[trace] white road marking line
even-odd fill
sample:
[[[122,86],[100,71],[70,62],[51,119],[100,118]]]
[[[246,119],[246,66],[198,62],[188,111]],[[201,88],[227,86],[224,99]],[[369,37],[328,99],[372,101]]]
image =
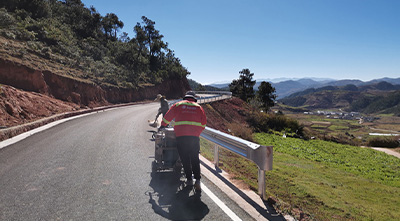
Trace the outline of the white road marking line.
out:
[[[202,183],[201,182],[202,191],[205,193],[219,206],[232,220],[237,221],[241,221],[241,219],[230,209],[214,194],[212,193],[210,189],[209,189]]]
[[[8,146],[18,142],[27,138],[28,137],[33,135],[37,133],[48,129],[53,127],[57,125],[65,122],[71,120],[93,114],[97,112],[90,112],[92,113],[88,113],[75,116],[59,120],[46,124],[42,126],[26,132],[10,138],[0,142],[0,149],[1,149]]]

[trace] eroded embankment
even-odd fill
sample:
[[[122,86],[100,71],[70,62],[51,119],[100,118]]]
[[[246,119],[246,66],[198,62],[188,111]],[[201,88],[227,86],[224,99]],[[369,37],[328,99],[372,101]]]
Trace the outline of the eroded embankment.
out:
[[[177,98],[183,95],[190,87],[186,78],[182,79],[177,79],[165,80],[162,84],[144,87],[137,89],[127,89],[109,86],[110,87],[101,87],[90,82],[56,74],[47,70],[39,70],[18,62],[0,58],[0,98],[0,141],[36,127],[60,118],[59,113],[80,111],[97,107],[136,102],[154,99],[158,93],[165,95],[169,98]],[[33,122],[46,117],[45,121]]]

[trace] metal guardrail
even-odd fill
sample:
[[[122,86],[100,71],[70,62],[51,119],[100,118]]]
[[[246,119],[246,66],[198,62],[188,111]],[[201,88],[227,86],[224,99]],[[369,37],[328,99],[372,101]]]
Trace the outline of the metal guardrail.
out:
[[[214,163],[216,167],[218,167],[219,159],[219,147],[222,147],[241,156],[254,162],[258,167],[258,193],[263,200],[267,200],[266,195],[265,171],[272,170],[273,158],[273,146],[264,146],[247,141],[208,127],[207,126],[200,136],[214,143]]]
[[[219,100],[231,98],[232,96],[232,92],[222,91],[195,91],[196,94],[198,98],[198,103],[207,103]]]
[[[232,92],[226,91],[194,91],[196,95],[203,94],[213,94],[224,95],[228,95],[232,96]]]
[[[225,99],[228,99],[232,97],[232,93],[231,92],[221,91],[216,92],[210,91],[195,91],[197,98],[197,103],[201,104],[202,103],[207,103]],[[169,106],[171,106],[177,102],[181,101],[183,99],[178,99],[176,100],[168,101]]]

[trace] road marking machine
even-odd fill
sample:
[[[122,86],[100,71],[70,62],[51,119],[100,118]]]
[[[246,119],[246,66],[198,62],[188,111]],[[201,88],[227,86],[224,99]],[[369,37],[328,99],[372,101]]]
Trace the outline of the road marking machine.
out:
[[[155,159],[152,163],[152,172],[158,172],[168,170],[172,170],[175,172],[180,173],[182,169],[182,165],[179,156],[177,148],[176,139],[174,131],[174,128],[165,128],[161,130],[154,134],[155,146]]]

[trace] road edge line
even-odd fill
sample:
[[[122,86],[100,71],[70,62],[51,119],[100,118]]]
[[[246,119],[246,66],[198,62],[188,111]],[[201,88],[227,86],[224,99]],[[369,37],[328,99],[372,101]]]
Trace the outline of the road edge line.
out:
[[[234,201],[245,211],[252,217],[256,220],[267,220],[255,207],[250,204],[220,179],[217,177],[208,169],[203,165],[201,165],[201,173],[208,179],[213,183],[230,198]],[[268,210],[260,197],[254,192],[250,190],[246,190],[239,187],[234,184],[229,178],[226,172],[222,171],[220,174],[233,185],[253,201],[268,214]],[[210,168],[214,168],[214,165],[204,157],[200,154],[200,161],[206,165]]]

